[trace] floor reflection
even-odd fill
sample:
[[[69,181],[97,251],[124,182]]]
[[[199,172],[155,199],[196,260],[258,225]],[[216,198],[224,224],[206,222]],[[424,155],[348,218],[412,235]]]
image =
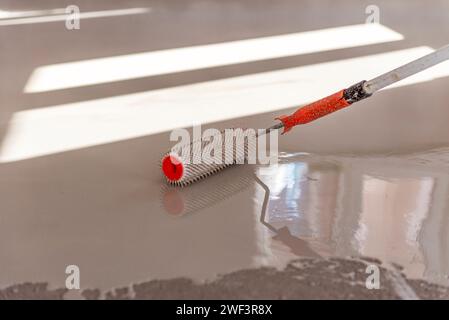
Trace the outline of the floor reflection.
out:
[[[267,207],[270,202],[270,190],[266,184],[261,181],[258,177],[255,177],[256,182],[263,188],[265,193],[261,211],[261,215],[260,220],[261,224],[268,228],[274,235],[271,239],[281,242],[285,246],[289,248],[292,253],[298,256],[319,257],[319,255],[313,250],[312,250],[307,242],[291,233],[289,228],[286,225],[278,229],[268,222],[266,220]],[[275,195],[278,200],[280,198]]]
[[[273,227],[265,243],[273,248],[270,252],[274,255],[288,253],[304,255],[295,248],[307,248],[305,255],[313,253],[322,256],[367,256],[379,258],[383,261],[402,265],[409,276],[428,279],[436,282],[448,284],[447,277],[449,270],[447,249],[449,188],[449,149],[439,149],[424,153],[404,156],[366,157],[336,156],[318,156],[306,154],[283,154],[278,165],[258,168],[257,175],[270,190],[265,221]],[[263,192],[256,191],[256,198],[260,201],[264,196]]]

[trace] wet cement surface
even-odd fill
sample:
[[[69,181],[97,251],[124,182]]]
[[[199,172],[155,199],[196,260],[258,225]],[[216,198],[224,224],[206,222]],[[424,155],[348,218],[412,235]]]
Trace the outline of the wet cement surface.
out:
[[[169,132],[160,133],[12,162],[0,163],[0,298],[267,298],[448,298],[449,274],[448,244],[449,176],[448,78],[443,78],[388,90],[351,109],[297,129],[279,139],[279,163],[271,166],[238,166],[185,189],[172,189],[165,184],[158,168],[159,157],[170,148]],[[70,102],[94,99],[243,75],[424,45],[436,48],[444,44],[449,29],[444,11],[417,4],[408,7],[409,13],[433,19],[434,25],[425,27],[406,17],[400,4],[381,3],[383,24],[403,34],[403,41],[198,71],[39,94],[23,94],[23,87],[33,68],[45,64],[303,31],[363,22],[366,4],[347,1],[338,16],[330,3],[284,1],[279,5],[262,4],[255,7],[239,2],[175,2],[167,8],[162,2],[133,1],[134,6],[151,6],[160,13],[151,19],[135,17],[84,22],[87,30],[69,35],[53,24],[0,28],[2,73],[1,140],[7,135],[8,125],[15,112]],[[264,127],[272,124],[274,116],[294,110],[290,109],[209,124],[204,127]],[[69,292],[65,289],[66,267],[73,264],[80,266],[81,290]],[[369,263],[380,264],[381,286],[379,290],[365,289],[366,268]],[[120,2],[108,5],[97,2],[98,7],[90,5],[89,10],[120,7]],[[36,9],[31,5],[19,8],[12,2],[5,9]],[[265,197],[269,197],[266,210],[262,210]],[[379,260],[367,261],[359,257],[371,257]],[[48,0],[47,7],[54,7],[55,3]]]

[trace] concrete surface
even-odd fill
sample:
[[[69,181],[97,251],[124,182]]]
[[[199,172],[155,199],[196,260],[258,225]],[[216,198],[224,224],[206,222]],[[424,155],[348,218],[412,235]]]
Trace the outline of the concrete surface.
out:
[[[77,3],[83,12],[130,8],[152,8],[146,13],[85,19],[81,19],[81,30],[67,30],[63,21],[0,25],[0,94],[1,102],[0,151],[0,298],[304,298],[383,298],[388,299],[447,298],[449,267],[448,247],[449,155],[448,97],[447,63],[412,81],[387,90],[347,110],[302,127],[279,139],[279,164],[270,166],[238,166],[184,190],[166,187],[157,165],[161,155],[170,148],[169,130],[201,122],[206,127],[265,127],[271,125],[275,116],[292,111],[300,105],[394,66],[399,62],[444,45],[449,37],[448,3],[444,1],[427,2],[379,1],[380,23],[403,39],[273,58],[41,92],[24,92],[30,78],[39,67],[76,61],[222,43],[364,24],[367,1],[263,1],[104,1],[3,1],[0,8],[4,12],[47,10]],[[80,267],[81,290],[65,290],[66,266],[74,264]],[[368,264],[380,265],[380,290],[367,290],[364,285]],[[262,212],[266,186],[269,190],[267,210]]]
[[[247,269],[234,272],[221,276],[216,279],[202,283],[197,283],[187,278],[178,278],[167,280],[154,280],[102,292],[98,289],[84,289],[81,294],[84,299],[91,300],[104,299],[108,300],[121,299],[240,299],[420,299],[449,299],[449,291],[447,287],[431,284],[421,280],[410,280],[398,271],[390,271],[379,266],[382,276],[380,280],[381,286],[380,290],[367,290],[365,286],[366,266],[380,263],[371,259],[362,260],[333,258],[328,260],[309,258],[304,258],[292,261],[282,270],[267,268]],[[68,289],[49,289],[47,283],[26,283],[6,288],[0,291],[0,299],[63,299],[68,293]]]

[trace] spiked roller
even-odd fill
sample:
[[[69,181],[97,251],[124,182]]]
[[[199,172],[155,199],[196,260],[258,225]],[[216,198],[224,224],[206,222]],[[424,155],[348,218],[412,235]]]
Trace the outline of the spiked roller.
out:
[[[262,134],[270,133],[270,131],[283,128],[282,134],[289,132],[294,126],[311,122],[331,113],[347,107],[354,103],[369,97],[376,92],[388,86],[449,59],[449,45],[427,55],[408,63],[368,81],[363,81],[303,107],[299,109],[290,115],[283,115],[276,118],[280,122],[268,128]],[[172,150],[163,156],[161,166],[168,183],[175,186],[185,186],[218,172],[234,164],[243,163],[248,156],[250,143],[245,143],[241,148],[237,142],[233,148],[226,148],[230,142],[221,131],[212,141],[196,141],[186,145],[172,148]],[[222,144],[223,155],[224,159],[218,162],[206,161],[202,158],[201,150],[209,150],[217,140]],[[244,134],[243,130],[232,139],[242,139]],[[250,141],[254,141],[254,137],[245,137]]]

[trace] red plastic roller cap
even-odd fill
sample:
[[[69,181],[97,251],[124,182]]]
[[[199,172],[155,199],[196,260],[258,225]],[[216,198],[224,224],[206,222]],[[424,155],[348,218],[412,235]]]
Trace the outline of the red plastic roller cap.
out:
[[[176,156],[170,155],[168,155],[163,158],[162,163],[162,170],[164,174],[167,178],[168,179],[172,181],[177,181],[181,179],[183,175],[184,170],[184,166],[183,165]]]

